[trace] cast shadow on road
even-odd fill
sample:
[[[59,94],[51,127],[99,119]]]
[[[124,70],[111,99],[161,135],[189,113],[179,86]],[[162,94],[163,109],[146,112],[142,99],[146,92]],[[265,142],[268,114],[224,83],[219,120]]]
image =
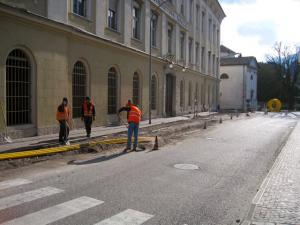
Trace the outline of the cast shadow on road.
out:
[[[68,165],[85,165],[98,163],[114,159],[121,156],[132,153],[135,153],[133,152],[123,152],[122,150],[122,152],[115,154],[106,156],[102,156],[87,160],[79,160],[81,161],[72,160],[68,162]],[[145,151],[146,150],[138,150],[137,153]]]

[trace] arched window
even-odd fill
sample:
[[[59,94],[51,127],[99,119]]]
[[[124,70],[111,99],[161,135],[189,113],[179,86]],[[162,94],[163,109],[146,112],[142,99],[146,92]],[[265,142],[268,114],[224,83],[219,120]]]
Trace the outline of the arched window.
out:
[[[184,107],[184,82],[185,81],[181,80],[180,85],[180,107]]]
[[[132,95],[133,104],[138,105],[140,104],[140,82],[139,75],[136,71],[133,76],[133,97]]]
[[[228,74],[224,73],[222,75],[221,73],[220,79],[229,79],[229,78]]]
[[[189,82],[189,92],[188,101],[188,105],[191,106],[192,104],[192,82]]]
[[[31,113],[32,109],[31,102],[31,83],[32,85],[31,72],[32,74],[31,64],[27,56],[21,49],[16,49],[11,52],[7,58],[6,63],[6,106],[7,126],[22,125],[31,123]]]
[[[116,68],[110,68],[108,72],[108,114],[116,114],[117,112],[117,87],[118,89],[117,80],[117,73],[115,69]]]
[[[157,81],[156,76],[153,75],[151,81],[151,108],[152,110],[156,110],[157,108]]]
[[[77,118],[81,117],[81,107],[85,97],[87,94],[87,72],[85,66],[81,61],[77,61],[74,66],[73,68],[72,79],[72,92],[73,112],[73,118]]]
[[[199,86],[197,82],[196,84],[195,91],[196,89],[195,94],[195,104],[198,105],[199,105]]]

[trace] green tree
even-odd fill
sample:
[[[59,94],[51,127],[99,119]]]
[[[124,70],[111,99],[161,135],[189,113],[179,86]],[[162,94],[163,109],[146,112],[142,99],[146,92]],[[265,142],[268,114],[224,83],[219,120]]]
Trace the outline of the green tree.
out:
[[[297,85],[297,81],[299,80],[300,73],[296,51],[297,50],[288,46],[284,46],[280,41],[274,45],[274,55],[267,55],[267,62],[273,66],[272,73],[274,72],[274,76],[276,76],[276,80],[278,79],[280,83],[279,86],[274,86],[274,89],[278,88],[278,96],[274,96],[281,100],[287,105],[288,109],[294,109],[295,97],[298,91]]]

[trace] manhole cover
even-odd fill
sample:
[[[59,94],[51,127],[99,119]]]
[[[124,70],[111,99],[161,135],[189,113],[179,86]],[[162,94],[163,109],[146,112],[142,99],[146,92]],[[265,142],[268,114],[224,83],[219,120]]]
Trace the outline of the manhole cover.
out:
[[[178,169],[187,170],[197,170],[200,168],[196,165],[192,164],[175,164],[174,167]]]

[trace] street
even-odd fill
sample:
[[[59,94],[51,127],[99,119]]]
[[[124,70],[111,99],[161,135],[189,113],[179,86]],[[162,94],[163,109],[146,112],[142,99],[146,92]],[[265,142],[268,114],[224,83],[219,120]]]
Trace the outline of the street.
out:
[[[57,163],[51,161],[45,162],[46,166],[41,163],[24,168],[18,168],[8,173],[1,171],[0,182],[0,224],[11,225],[36,225],[49,224],[56,225],[60,224],[69,225],[137,225],[141,224],[150,225],[214,225],[237,224],[246,217],[254,197],[281,149],[296,125],[297,117],[281,116],[268,116],[258,115],[254,117],[229,121],[210,127],[206,130],[187,132],[184,139],[175,144],[165,146],[157,151],[144,151],[105,158],[95,155],[89,155],[78,163],[68,164],[67,161]]]

